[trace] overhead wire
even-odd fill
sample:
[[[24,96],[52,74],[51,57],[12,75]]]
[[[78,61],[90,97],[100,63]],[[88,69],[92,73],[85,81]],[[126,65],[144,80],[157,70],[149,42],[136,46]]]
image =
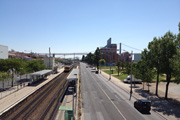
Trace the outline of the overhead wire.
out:
[[[144,51],[130,46],[123,43],[120,43],[123,45],[132,49],[140,51]]]

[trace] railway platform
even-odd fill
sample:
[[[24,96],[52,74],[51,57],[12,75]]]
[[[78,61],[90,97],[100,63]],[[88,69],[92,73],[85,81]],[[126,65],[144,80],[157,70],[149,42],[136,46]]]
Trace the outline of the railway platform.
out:
[[[64,97],[62,104],[61,102],[61,107],[62,105],[65,109],[65,106],[67,110],[67,108],[71,110],[73,109],[72,107],[73,103],[73,99],[74,101],[74,108],[77,108],[76,107],[77,105],[77,101],[76,97],[77,97],[76,93],[74,94],[67,91],[66,92],[66,93]],[[60,110],[60,108],[55,119],[56,120],[65,120],[65,110]],[[75,109],[74,110],[76,114],[76,109]],[[73,95],[74,96],[74,100],[73,97]]]
[[[40,88],[46,84],[54,78],[63,72],[63,68],[62,68],[60,69],[59,69],[57,74],[52,74],[48,76],[47,75],[47,80],[46,80],[39,84],[35,86],[26,86],[21,89],[18,89],[20,90],[14,92],[10,91],[6,91],[1,93],[2,97],[3,95],[4,94],[8,94],[5,92],[10,92],[12,93],[7,96],[0,99],[0,115],[2,115],[2,114],[10,109],[16,105],[24,99],[33,93]],[[14,88],[10,89],[13,90],[17,88],[12,89]]]
[[[65,114],[69,111],[73,111],[73,105],[74,107],[74,115],[75,119],[77,119],[78,103],[77,99],[78,97],[79,90],[78,88],[80,87],[75,87],[76,90],[72,91],[71,89],[68,89],[73,87],[70,86],[73,84],[69,84],[69,87],[67,90],[66,91],[65,95],[61,104],[59,107],[59,110],[56,116],[55,120],[67,120],[69,115]],[[68,75],[67,79],[69,82],[70,83],[74,80],[76,84],[76,86],[79,86],[79,69],[77,68],[78,69],[73,69],[69,76]],[[73,116],[73,113],[70,115]]]

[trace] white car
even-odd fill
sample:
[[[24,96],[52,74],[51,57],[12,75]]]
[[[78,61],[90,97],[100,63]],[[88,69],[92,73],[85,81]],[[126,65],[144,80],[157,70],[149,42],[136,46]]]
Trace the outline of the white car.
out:
[[[141,85],[142,81],[142,80],[134,78],[133,74],[132,76],[132,83],[140,83]],[[124,79],[124,83],[131,83],[131,75],[128,75],[126,79]]]

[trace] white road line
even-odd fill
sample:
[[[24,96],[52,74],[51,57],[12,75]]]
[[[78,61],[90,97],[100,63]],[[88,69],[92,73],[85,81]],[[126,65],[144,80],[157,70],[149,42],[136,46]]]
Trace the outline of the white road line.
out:
[[[99,88],[101,88],[101,89],[111,102],[120,114],[124,119],[125,120],[127,119],[124,117],[124,116],[114,103],[106,93],[98,83],[93,77],[92,77],[94,81],[98,84]]]

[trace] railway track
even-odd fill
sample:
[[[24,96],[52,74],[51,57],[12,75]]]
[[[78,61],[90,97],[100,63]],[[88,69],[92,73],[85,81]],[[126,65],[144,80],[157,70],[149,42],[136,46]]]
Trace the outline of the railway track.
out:
[[[67,77],[69,73],[62,73],[62,74],[58,76],[53,80],[38,90],[33,94],[24,100],[16,106],[10,110],[6,113],[1,116],[0,117],[1,120],[5,120],[9,119],[14,120],[23,120],[30,119],[43,120],[45,119],[50,120],[54,119],[55,116],[58,109],[58,107],[60,104],[60,98],[62,98],[65,91],[68,85],[68,83],[66,80]]]

